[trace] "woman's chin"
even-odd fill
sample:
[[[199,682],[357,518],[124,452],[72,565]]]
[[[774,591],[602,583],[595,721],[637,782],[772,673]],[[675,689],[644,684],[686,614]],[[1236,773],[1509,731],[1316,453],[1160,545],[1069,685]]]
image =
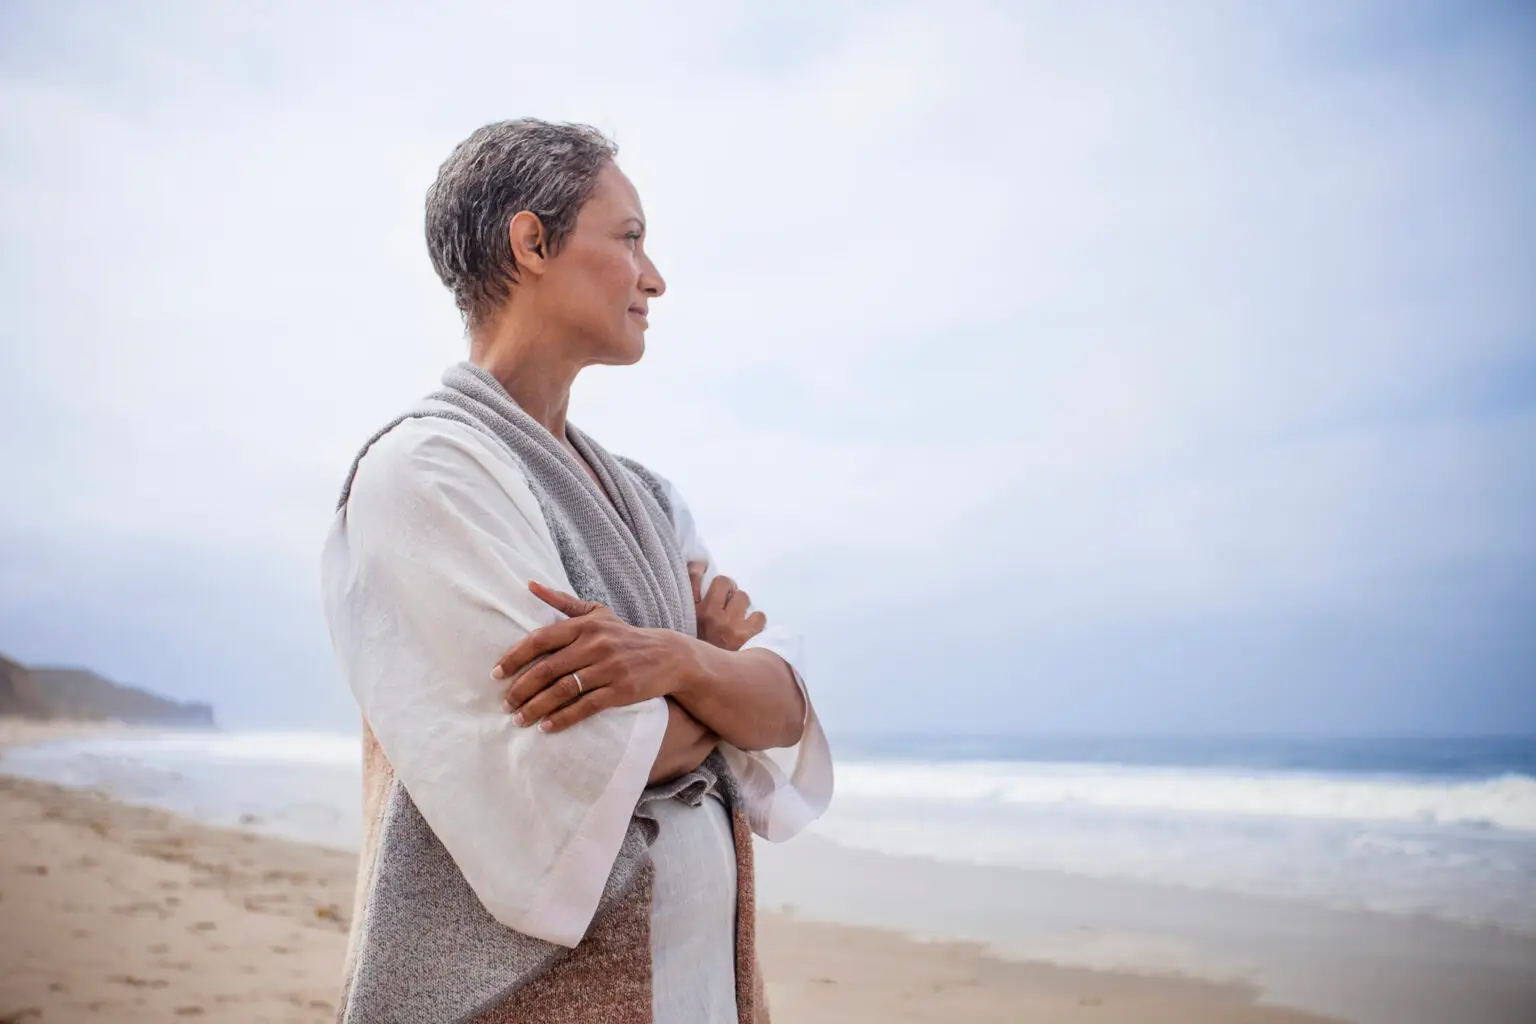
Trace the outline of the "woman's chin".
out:
[[[645,353],[645,342],[643,332],[635,331],[631,336],[624,339],[622,343],[610,345],[597,361],[606,365],[630,365],[639,361]]]

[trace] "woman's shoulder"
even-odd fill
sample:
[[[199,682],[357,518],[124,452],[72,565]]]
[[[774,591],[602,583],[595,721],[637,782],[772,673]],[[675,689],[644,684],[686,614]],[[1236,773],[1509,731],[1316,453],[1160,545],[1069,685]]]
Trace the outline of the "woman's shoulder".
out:
[[[685,560],[710,560],[709,551],[703,540],[692,512],[680,491],[670,479],[632,459],[622,456],[615,456],[616,460],[634,475],[655,499],[672,525],[674,533],[683,552]]]
[[[614,455],[615,460],[631,473],[638,483],[648,491],[657,502],[669,519],[676,519],[675,509],[677,502],[677,496],[675,490],[667,479],[634,459],[621,455]]]
[[[450,487],[456,489],[494,482],[499,488],[516,496],[529,489],[525,472],[509,451],[466,419],[423,411],[402,417],[385,426],[373,436],[356,457],[342,502],[368,495],[389,498],[416,492]]]

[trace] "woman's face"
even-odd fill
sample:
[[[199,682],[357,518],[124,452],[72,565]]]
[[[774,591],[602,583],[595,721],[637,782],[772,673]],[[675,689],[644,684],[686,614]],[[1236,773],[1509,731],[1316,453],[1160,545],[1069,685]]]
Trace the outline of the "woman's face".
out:
[[[643,355],[649,301],[665,292],[665,283],[644,250],[645,230],[643,211],[635,187],[617,167],[610,163],[600,174],[592,196],[579,211],[576,224],[556,256],[548,262],[542,285],[544,311],[560,323],[564,337],[580,347],[583,363],[630,364]]]

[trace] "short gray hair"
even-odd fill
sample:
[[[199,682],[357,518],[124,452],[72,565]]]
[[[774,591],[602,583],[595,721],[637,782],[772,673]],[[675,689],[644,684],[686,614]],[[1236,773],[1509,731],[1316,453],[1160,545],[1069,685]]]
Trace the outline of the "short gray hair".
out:
[[[574,228],[579,210],[592,194],[600,171],[616,157],[617,146],[596,129],[579,124],[555,124],[528,117],[483,126],[458,145],[442,166],[426,197],[425,232],[431,263],[469,325],[480,322],[506,300],[520,272],[510,245],[509,222],[520,211],[532,212],[542,221],[551,256]]]

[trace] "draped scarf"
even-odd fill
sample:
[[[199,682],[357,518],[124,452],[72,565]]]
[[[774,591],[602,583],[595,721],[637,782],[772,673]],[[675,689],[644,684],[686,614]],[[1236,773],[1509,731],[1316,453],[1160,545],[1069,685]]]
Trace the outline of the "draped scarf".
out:
[[[653,869],[648,851],[660,828],[646,807],[657,800],[678,799],[697,806],[713,788],[730,809],[737,864],[736,991],[740,1024],[767,1024],[767,1010],[756,962],[752,840],[734,778],[718,750],[695,771],[642,793],[586,935],[573,950],[514,931],[496,921],[481,903],[396,776],[364,723],[364,842],[338,1021],[350,1024],[465,1022],[472,1024],[647,1024],[652,1020],[650,906]],[[336,508],[345,509],[358,466],[374,442],[407,418],[436,417],[463,423],[505,447],[522,467],[577,597],[604,604],[630,625],[697,633],[692,588],[676,538],[665,490],[643,466],[612,454],[571,424],[566,435],[597,477],[596,482],[551,433],[524,412],[494,377],[474,364],[460,363],[445,371],[440,389],[372,435],[352,463]]]

